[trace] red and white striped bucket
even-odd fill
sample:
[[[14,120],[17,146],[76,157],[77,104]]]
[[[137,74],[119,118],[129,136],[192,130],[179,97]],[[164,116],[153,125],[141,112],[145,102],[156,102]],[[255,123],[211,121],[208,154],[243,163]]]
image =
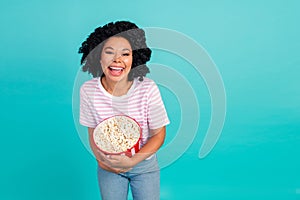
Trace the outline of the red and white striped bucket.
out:
[[[138,122],[134,119],[128,116],[124,115],[118,115],[111,117],[107,118],[99,123],[94,130],[93,135],[93,141],[94,143],[100,151],[107,155],[125,155],[129,157],[131,157],[140,150],[141,142],[141,138],[142,130]],[[139,135],[137,142],[132,146],[125,151],[119,152],[110,152],[103,150],[99,144],[100,143],[96,141],[98,137],[96,136],[103,133],[101,133],[101,129],[103,126],[105,122],[106,124],[108,120],[112,120],[113,118],[117,119],[118,118],[124,118],[129,122],[127,123],[132,123],[132,125],[137,127],[138,129],[138,133],[134,133]],[[130,131],[129,129],[128,131]]]

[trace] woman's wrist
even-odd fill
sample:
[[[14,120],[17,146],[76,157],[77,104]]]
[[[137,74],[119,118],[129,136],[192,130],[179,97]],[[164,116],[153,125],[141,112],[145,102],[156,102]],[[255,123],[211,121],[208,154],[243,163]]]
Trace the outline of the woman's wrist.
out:
[[[153,154],[147,153],[137,153],[135,154],[130,158],[132,167],[133,167],[139,163],[140,162],[146,159],[152,155]]]

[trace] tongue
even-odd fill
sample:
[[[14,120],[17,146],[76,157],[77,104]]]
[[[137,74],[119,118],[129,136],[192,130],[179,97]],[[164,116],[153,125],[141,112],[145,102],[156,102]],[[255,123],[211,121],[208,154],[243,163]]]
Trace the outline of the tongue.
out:
[[[113,76],[119,76],[122,72],[122,70],[117,70],[111,69],[110,71]]]

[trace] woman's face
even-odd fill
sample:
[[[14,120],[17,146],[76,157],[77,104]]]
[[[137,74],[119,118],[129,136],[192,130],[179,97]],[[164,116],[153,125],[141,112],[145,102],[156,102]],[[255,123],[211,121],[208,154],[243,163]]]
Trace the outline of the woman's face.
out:
[[[121,37],[110,37],[106,42],[103,47],[101,54],[101,56],[100,61],[103,72],[105,75],[106,79],[114,82],[118,82],[122,80],[127,80],[128,76],[128,74],[130,71],[132,63],[132,49],[130,43],[125,38]]]

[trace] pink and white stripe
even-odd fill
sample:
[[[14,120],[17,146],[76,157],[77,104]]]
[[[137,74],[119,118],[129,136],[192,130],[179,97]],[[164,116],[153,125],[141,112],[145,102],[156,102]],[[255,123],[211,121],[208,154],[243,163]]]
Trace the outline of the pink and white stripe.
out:
[[[149,130],[159,128],[169,124],[169,120],[158,88],[154,81],[145,77],[142,82],[135,78],[133,84],[126,95],[117,97],[110,94],[105,90],[100,82],[100,78],[94,78],[84,83],[80,90],[80,123],[84,126],[94,128],[104,119],[117,115],[128,115],[137,121],[140,125],[142,129],[142,136],[141,145],[143,146],[146,142],[149,136]]]

